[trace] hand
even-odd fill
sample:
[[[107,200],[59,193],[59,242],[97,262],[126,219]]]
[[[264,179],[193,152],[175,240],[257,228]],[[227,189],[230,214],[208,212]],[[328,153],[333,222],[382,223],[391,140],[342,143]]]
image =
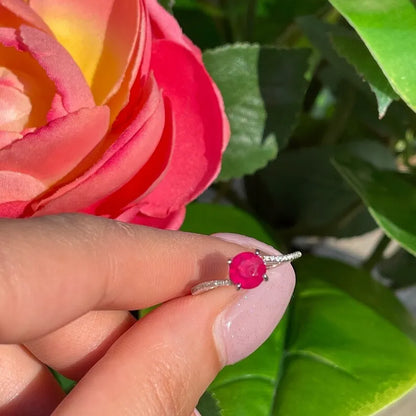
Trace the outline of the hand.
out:
[[[28,219],[0,220],[0,407],[0,415],[110,415],[177,415],[190,416],[199,398],[223,366],[240,360],[255,350],[269,335],[280,319],[288,303],[294,287],[294,273],[289,263],[269,270],[269,281],[254,289],[238,291],[233,287],[219,288],[197,296],[189,295],[191,286],[200,281],[227,278],[227,259],[242,251],[260,249],[275,254],[274,249],[247,237],[223,233],[212,237],[173,231],[165,231],[84,215],[70,214]],[[68,377],[80,381],[66,397],[46,366],[50,366]],[[128,311],[142,308],[164,303],[144,318],[136,321]]]

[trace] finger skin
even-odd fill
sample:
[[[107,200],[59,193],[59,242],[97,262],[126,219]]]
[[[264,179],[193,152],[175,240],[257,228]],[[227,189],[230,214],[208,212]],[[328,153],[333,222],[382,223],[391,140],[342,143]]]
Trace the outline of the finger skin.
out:
[[[228,268],[226,260],[241,251],[244,240],[239,244],[226,242],[217,238],[124,225],[114,222],[82,216],[58,216],[43,219],[43,223],[29,221],[10,227],[10,222],[0,223],[0,340],[11,336],[29,337],[30,333],[40,335],[81,315],[83,308],[125,308],[131,301],[136,302],[132,308],[173,298],[189,293],[189,288],[198,281],[226,278]],[[90,370],[66,399],[60,405],[54,414],[85,414],[190,415],[203,392],[223,365],[244,357],[263,341],[280,317],[271,313],[271,307],[259,291],[260,299],[246,295],[244,290],[237,293],[234,288],[226,287],[198,296],[187,296],[169,301],[125,332]],[[252,330],[238,317],[257,309],[263,320],[269,321],[248,345],[234,345],[236,339],[245,339]],[[8,321],[4,318],[2,300],[7,301],[7,293],[14,299],[7,305],[13,310]],[[282,268],[280,273],[286,285],[292,287],[292,277],[287,281],[289,269]],[[280,288],[271,286],[271,299],[281,296]],[[230,324],[231,332],[217,329],[217,322]],[[1,240],[9,232],[9,252]],[[230,333],[239,333],[239,337],[223,342]],[[286,305],[290,297],[289,289],[284,296]],[[218,321],[226,305],[228,313]],[[30,304],[30,311],[18,311]],[[251,251],[257,243],[248,242]],[[238,310],[230,307],[230,303],[238,305]],[[33,264],[41,265],[40,270],[33,268]],[[16,323],[21,323],[23,327],[14,328]],[[38,237],[37,246],[33,237]]]
[[[59,416],[76,414],[101,415],[109,415],[188,416],[192,413],[200,397],[222,366],[216,348],[212,333],[212,325],[217,314],[238,295],[234,288],[223,288],[198,296],[189,296],[170,301],[140,320],[115,343],[106,354],[85,376],[53,414]]]
[[[242,250],[240,246],[208,236],[149,228],[81,214],[67,214],[27,219],[0,219],[0,343],[21,343],[38,338],[62,326],[92,310],[108,309],[131,310],[145,308],[189,293],[192,285],[199,281],[225,278],[227,274],[227,259]]]
[[[27,352],[24,347],[16,345],[0,345],[0,415],[39,416],[43,416],[51,414],[53,410],[64,397],[64,393],[48,369]]]
[[[79,380],[106,352],[114,342],[117,339],[135,323],[136,319],[127,311],[91,311],[76,320],[41,338],[28,342],[25,346],[38,360],[53,368],[65,376],[73,380]]]

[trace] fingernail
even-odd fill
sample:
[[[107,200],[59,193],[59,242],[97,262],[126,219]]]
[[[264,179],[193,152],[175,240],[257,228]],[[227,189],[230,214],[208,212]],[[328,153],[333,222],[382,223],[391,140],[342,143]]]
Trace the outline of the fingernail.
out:
[[[202,416],[200,413],[197,409],[195,409],[193,415],[194,416]]]
[[[240,295],[218,315],[213,325],[214,338],[224,365],[232,364],[246,357],[256,350],[270,335],[282,317],[290,301],[295,285],[295,273],[290,263],[284,263],[267,271],[269,280],[262,283],[254,289],[242,290]],[[251,251],[258,249],[268,254],[279,255],[278,251],[272,247],[256,240],[242,235],[221,233],[213,236],[221,239],[247,247]]]

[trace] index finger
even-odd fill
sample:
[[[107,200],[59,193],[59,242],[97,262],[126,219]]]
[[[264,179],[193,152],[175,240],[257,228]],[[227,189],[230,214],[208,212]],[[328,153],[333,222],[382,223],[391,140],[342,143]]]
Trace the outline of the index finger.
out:
[[[27,219],[0,219],[0,343],[22,342],[39,337],[73,320],[91,310],[106,309],[119,309],[126,310],[145,308],[190,293],[190,287],[198,281],[224,278],[227,273],[227,259],[240,251],[240,246],[212,237],[174,231],[168,231],[128,224],[102,218],[78,214],[65,214]]]

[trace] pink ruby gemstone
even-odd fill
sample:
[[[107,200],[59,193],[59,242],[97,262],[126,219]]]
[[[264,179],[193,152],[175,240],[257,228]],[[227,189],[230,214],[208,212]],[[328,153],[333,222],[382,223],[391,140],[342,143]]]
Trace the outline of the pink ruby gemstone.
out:
[[[230,263],[229,272],[230,280],[235,284],[241,284],[241,288],[248,289],[255,288],[264,280],[263,277],[266,273],[266,267],[262,259],[257,255],[251,252],[244,252],[235,256]]]

